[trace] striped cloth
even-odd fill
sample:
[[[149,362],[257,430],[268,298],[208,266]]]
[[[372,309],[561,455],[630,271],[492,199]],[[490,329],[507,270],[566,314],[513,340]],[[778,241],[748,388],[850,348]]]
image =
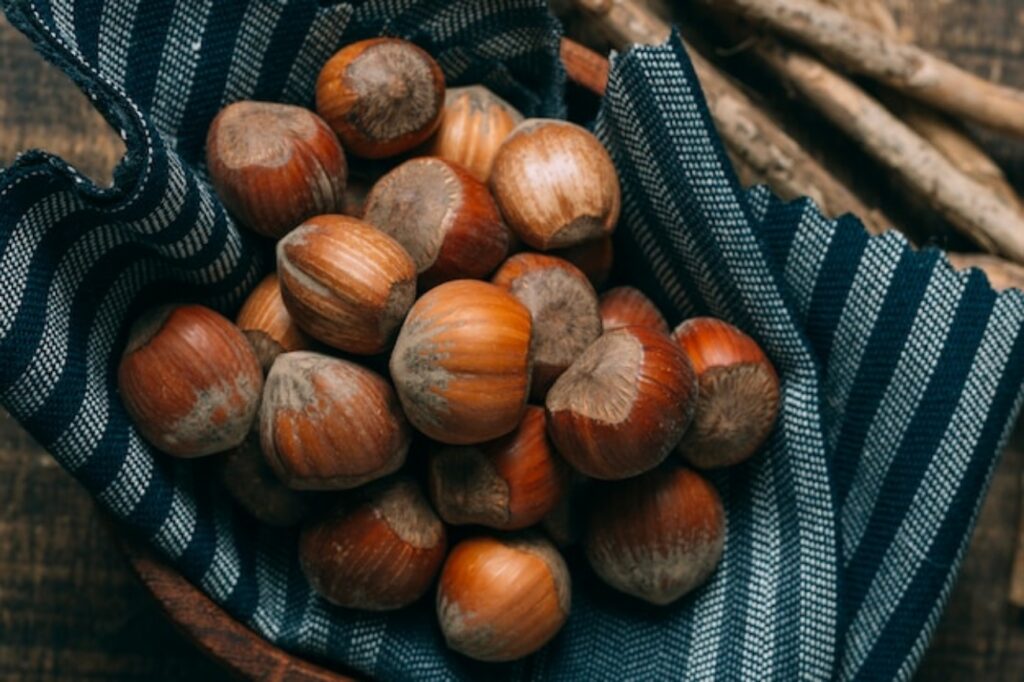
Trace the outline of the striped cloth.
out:
[[[98,188],[58,159],[30,151],[0,175],[0,402],[129,529],[147,539],[218,603],[265,637],[297,653],[318,655],[379,679],[908,679],[922,655],[949,591],[1001,445],[1021,404],[1024,298],[1019,292],[995,295],[979,272],[956,273],[938,250],[912,251],[896,233],[870,239],[855,218],[825,219],[811,201],[780,202],[764,188],[741,190],[729,167],[688,60],[676,39],[617,57],[595,127],[621,173],[625,203],[618,244],[624,269],[665,307],[672,322],[700,312],[719,315],[750,331],[766,348],[784,379],[781,417],[771,441],[752,463],[713,477],[727,506],[728,536],[723,562],[708,585],[669,608],[650,608],[613,594],[578,565],[571,622],[551,645],[527,661],[505,666],[480,665],[445,651],[427,600],[404,613],[380,615],[334,609],[312,595],[296,564],[295,534],[256,526],[232,508],[201,464],[179,462],[154,452],[131,427],[116,392],[115,371],[128,320],[158,300],[193,298],[231,313],[267,266],[267,246],[239,232],[211,192],[201,160],[206,127],[220,106],[243,97],[310,104],[318,68],[341,44],[380,33],[409,37],[436,55],[451,84],[485,83],[530,115],[558,116],[564,112],[557,28],[541,0],[378,0],[365,2],[161,0],[0,0],[9,18],[82,87],[126,141],[128,151],[109,190]]]

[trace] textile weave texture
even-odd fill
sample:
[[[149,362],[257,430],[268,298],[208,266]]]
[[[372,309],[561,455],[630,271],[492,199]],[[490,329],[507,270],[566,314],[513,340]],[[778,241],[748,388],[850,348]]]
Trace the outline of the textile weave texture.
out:
[[[609,591],[578,566],[571,620],[555,642],[524,662],[499,666],[474,663],[445,650],[428,599],[408,611],[381,615],[334,609],[313,595],[297,567],[294,532],[258,527],[231,506],[203,464],[175,461],[148,446],[130,424],[116,390],[116,366],[129,323],[143,308],[163,300],[201,300],[231,315],[268,266],[268,245],[239,231],[211,191],[202,163],[206,126],[223,104],[246,97],[311,105],[318,67],[342,44],[379,34],[408,37],[436,56],[450,84],[484,83],[531,116],[563,116],[563,73],[558,61],[559,28],[541,0],[374,0],[341,4],[308,0],[0,0],[9,19],[86,92],[127,143],[112,188],[99,188],[57,158],[29,152],[0,174],[0,402],[131,531],[157,547],[182,573],[241,621],[290,651],[325,658],[377,679],[908,679],[919,662],[951,587],[994,464],[1020,406],[1024,349],[1024,297],[1018,292],[995,295],[980,272],[956,273],[938,250],[913,251],[896,233],[870,238],[855,218],[826,219],[809,199],[782,203],[763,187],[742,190],[729,167],[689,61],[675,36],[664,46],[638,48],[614,59],[608,89],[594,127],[620,171],[624,200],[617,252],[626,272],[664,307],[672,324],[694,314],[715,314],[738,324],[761,342],[783,377],[781,415],[771,440],[751,463],[713,476],[727,509],[728,535],[723,561],[708,584],[669,608],[649,608]]]

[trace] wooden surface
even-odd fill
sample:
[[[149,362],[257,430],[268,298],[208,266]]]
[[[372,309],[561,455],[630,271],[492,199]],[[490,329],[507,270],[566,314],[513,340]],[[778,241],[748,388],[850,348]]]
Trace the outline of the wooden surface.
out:
[[[222,680],[224,673],[173,630],[132,573],[86,493],[4,413],[0,418],[0,680]],[[917,679],[922,680],[1024,680],[1024,619],[1006,603],[1006,595],[1022,490],[1020,473],[1024,465],[1024,433],[1018,433],[998,468],[957,587]],[[109,182],[113,165],[123,152],[120,141],[66,78],[32,53],[25,40],[0,18],[0,166],[10,163],[19,150],[38,146],[62,155],[99,182]],[[980,73],[1024,87],[1024,6],[1016,0],[889,0],[901,17],[913,16],[913,35],[923,44]],[[993,149],[1021,185],[1024,153],[1020,146],[995,143]]]
[[[252,631],[237,622],[148,548],[122,539],[121,549],[125,552],[139,578],[160,604],[163,612],[204,652],[240,678],[270,682],[353,682],[352,678],[336,673],[303,660],[271,645]]]

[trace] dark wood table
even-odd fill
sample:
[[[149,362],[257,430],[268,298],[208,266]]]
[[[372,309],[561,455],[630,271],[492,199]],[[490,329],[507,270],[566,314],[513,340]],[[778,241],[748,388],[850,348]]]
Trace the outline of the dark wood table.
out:
[[[89,680],[220,680],[224,674],[172,629],[137,582],[88,495],[8,415],[0,415],[0,679],[74,682]],[[1024,462],[1024,429],[1019,428],[997,471],[957,587],[917,679],[924,680],[1024,680],[1024,622],[1006,599],[1022,490],[1020,475]],[[37,146],[61,155],[97,181],[109,183],[113,166],[124,151],[120,140],[65,76],[42,61],[23,38],[0,18],[0,166],[11,163],[18,151]],[[985,76],[1024,86],[1024,5],[1015,0],[888,0],[900,16],[911,16],[915,39]],[[995,145],[996,155],[1015,170],[1024,168],[1024,155],[1015,146]]]

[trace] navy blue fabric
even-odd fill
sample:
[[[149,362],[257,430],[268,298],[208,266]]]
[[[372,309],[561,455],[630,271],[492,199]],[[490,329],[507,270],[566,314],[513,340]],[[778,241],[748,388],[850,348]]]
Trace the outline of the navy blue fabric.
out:
[[[78,83],[127,143],[112,188],[99,188],[58,159],[32,151],[0,174],[0,402],[132,531],[142,536],[234,616],[281,646],[383,679],[908,679],[919,661],[948,594],[1001,445],[1022,403],[1024,295],[993,293],[980,273],[956,273],[938,250],[913,251],[895,232],[870,238],[855,218],[827,219],[809,199],[782,203],[765,188],[741,189],[717,138],[695,74],[677,39],[617,56],[594,129],[614,157],[625,197],[618,237],[619,268],[664,306],[673,324],[698,312],[718,315],[747,329],[765,348],[782,376],[782,409],[777,429],[758,457],[712,478],[727,505],[728,535],[723,561],[708,584],[669,608],[653,608],[609,591],[581,566],[574,566],[573,615],[563,633],[530,660],[502,666],[475,663],[447,651],[435,625],[430,599],[397,614],[366,614],[331,607],[314,596],[296,564],[294,532],[261,528],[236,512],[201,467],[154,453],[129,423],[116,392],[115,370],[129,321],[149,304],[166,299],[202,301],[230,314],[267,268],[265,244],[239,231],[210,190],[202,164],[206,126],[224,104],[244,97],[311,104],[318,67],[341,45],[373,34],[405,35],[436,55],[451,85],[483,82],[531,116],[564,116],[563,73],[558,61],[559,30],[541,0],[369,0],[364,2],[159,0],[0,0],[9,19]]]

